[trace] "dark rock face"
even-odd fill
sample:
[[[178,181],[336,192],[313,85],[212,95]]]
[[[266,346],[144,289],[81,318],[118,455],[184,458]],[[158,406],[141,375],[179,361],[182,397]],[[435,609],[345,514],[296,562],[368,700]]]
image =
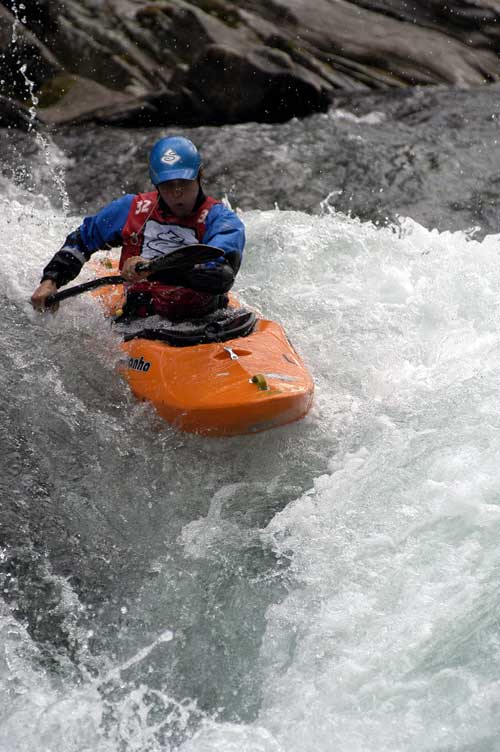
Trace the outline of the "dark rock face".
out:
[[[0,5],[0,53],[1,69],[3,82],[0,93],[5,96],[16,99],[29,98],[25,95],[30,93],[30,88],[38,89],[46,79],[58,74],[62,71],[62,67],[48,48],[32,32],[4,7]]]
[[[180,74],[172,83],[175,89],[179,87],[188,88],[192,93],[193,104],[198,121],[211,124],[239,122],[243,120],[251,120],[256,112],[261,112],[267,122],[278,122],[296,116],[303,116],[315,111],[325,111],[329,101],[327,90],[317,75],[300,66],[294,66],[286,53],[263,46],[255,47],[244,57],[229,47],[209,45],[184,75]]]
[[[0,7],[0,52],[6,74],[0,93],[32,104],[34,91],[39,100],[39,118],[50,123],[93,121],[132,126],[155,125],[160,126],[233,123],[246,121],[277,122],[325,110],[339,92],[438,84],[468,87],[500,80],[497,52],[500,48],[500,5],[493,0],[455,0],[451,3],[424,0],[417,5],[393,0],[246,0],[162,0],[150,4],[144,0],[65,0],[64,4],[51,0],[34,0],[22,12],[14,0],[2,0]],[[77,78],[86,96],[69,98],[61,79]],[[92,82],[100,86],[95,102],[90,94]],[[19,71],[26,63],[25,76]]]
[[[0,95],[0,128],[13,127],[25,130],[29,130],[31,121],[28,110],[18,103],[11,99]]]

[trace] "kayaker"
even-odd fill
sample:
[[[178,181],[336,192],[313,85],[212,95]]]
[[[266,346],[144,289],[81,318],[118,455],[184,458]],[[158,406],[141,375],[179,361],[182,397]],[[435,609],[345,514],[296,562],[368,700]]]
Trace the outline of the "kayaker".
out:
[[[214,198],[205,195],[203,190],[201,157],[195,145],[187,138],[175,136],[160,139],[153,147],[149,159],[149,172],[155,190],[147,193],[129,194],[112,202],[93,216],[86,217],[78,229],[69,234],[64,244],[44,269],[41,282],[31,297],[32,306],[39,311],[47,310],[45,301],[61,287],[76,278],[84,264],[95,251],[121,246],[122,250],[119,265],[122,276],[127,280],[125,313],[141,316],[156,314],[174,319],[202,316],[226,304],[228,292],[240,267],[245,240],[244,226],[236,214]],[[136,264],[196,243],[203,243],[220,249],[220,258],[197,266],[188,271],[173,272],[147,279],[147,273],[135,271]]]

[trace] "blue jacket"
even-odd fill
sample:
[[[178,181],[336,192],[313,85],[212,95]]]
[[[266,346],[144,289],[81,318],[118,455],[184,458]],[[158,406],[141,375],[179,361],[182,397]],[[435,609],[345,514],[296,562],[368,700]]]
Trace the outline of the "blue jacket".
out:
[[[133,205],[137,198],[136,194],[128,194],[107,205],[96,214],[85,218],[79,228],[68,235],[64,244],[44,269],[42,279],[53,279],[58,287],[67,283],[78,275],[83,265],[95,251],[121,246],[124,241],[124,231]],[[198,241],[219,248],[225,253],[223,259],[203,265],[207,272],[225,262],[231,267],[234,275],[238,270],[241,263],[245,239],[244,225],[236,214],[221,203],[215,203],[208,211],[204,220],[204,232]],[[176,226],[182,236],[183,226],[190,224],[176,217]],[[178,239],[178,247],[189,244],[190,239],[187,235]],[[201,190],[194,211],[206,200]],[[169,212],[168,208],[160,201],[160,211]],[[170,217],[169,228],[173,227]],[[193,235],[191,242],[197,242]]]

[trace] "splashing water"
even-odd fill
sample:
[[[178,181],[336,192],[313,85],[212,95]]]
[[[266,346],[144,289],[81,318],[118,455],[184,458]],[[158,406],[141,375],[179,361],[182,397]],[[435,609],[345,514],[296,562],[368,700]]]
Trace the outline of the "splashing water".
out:
[[[65,171],[67,160],[55,143],[49,133],[43,131],[43,126],[37,122],[37,115],[39,100],[35,93],[36,89],[35,81],[28,74],[28,64],[20,59],[18,63],[20,72],[24,81],[27,97],[30,101],[28,131],[34,135],[35,141],[43,158],[44,166],[55,186],[57,198],[60,202],[64,213],[68,213],[70,204],[69,196],[66,188]],[[11,40],[15,48],[18,38],[18,27],[27,23],[26,15],[20,16],[20,12],[26,11],[26,6],[22,3],[12,2],[12,12],[14,17]],[[39,167],[33,165],[22,165],[19,169],[23,184],[26,190],[34,191],[38,181],[33,174]],[[43,180],[46,186],[50,181]]]
[[[30,117],[29,130],[33,130],[35,119],[36,119],[37,107],[39,100],[34,93],[35,89],[35,83],[31,80],[27,74],[27,64],[25,63],[20,67],[20,71],[24,79],[27,90],[28,90],[32,105],[29,109]]]
[[[2,218],[3,367],[1,389],[8,440],[1,476],[8,479],[5,507],[31,522],[27,537],[44,556],[16,586],[0,614],[2,634],[0,748],[14,752],[85,751],[279,752],[493,750],[499,735],[500,661],[496,607],[500,522],[499,296],[500,276],[499,237],[477,242],[460,233],[433,233],[407,220],[399,230],[381,229],[333,214],[321,217],[279,211],[246,213],[249,246],[237,286],[241,298],[282,322],[316,378],[316,401],[310,416],[295,425],[256,436],[217,441],[179,434],[156,418],[152,409],[136,403],[115,373],[117,339],[91,300],[74,299],[54,317],[37,317],[26,303],[41,268],[76,220],[57,214],[40,200],[12,193]],[[38,633],[30,620],[34,584],[41,582],[53,595],[53,607],[37,604]],[[27,621],[24,627],[11,617],[21,598]]]

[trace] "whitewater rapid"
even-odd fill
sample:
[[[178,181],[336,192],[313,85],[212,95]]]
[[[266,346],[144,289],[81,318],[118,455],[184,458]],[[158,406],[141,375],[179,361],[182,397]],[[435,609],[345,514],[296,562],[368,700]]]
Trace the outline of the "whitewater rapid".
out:
[[[260,435],[219,440],[183,435],[159,421],[150,407],[137,403],[116,373],[118,340],[90,298],[73,299],[54,316],[33,314],[27,301],[43,266],[80,218],[66,216],[40,198],[6,187],[0,226],[2,301],[2,500],[10,546],[15,542],[17,520],[24,535],[18,556],[30,562],[25,578],[1,576],[7,600],[0,610],[0,749],[9,752],[349,752],[468,750],[487,752],[499,748],[500,658],[497,583],[500,566],[500,433],[499,236],[488,236],[480,244],[463,233],[437,233],[405,219],[398,228],[378,228],[332,212],[317,216],[281,211],[243,213],[249,242],[236,290],[242,300],[281,322],[315,377],[314,410],[300,423]],[[49,605],[32,594],[41,590],[53,598]]]

